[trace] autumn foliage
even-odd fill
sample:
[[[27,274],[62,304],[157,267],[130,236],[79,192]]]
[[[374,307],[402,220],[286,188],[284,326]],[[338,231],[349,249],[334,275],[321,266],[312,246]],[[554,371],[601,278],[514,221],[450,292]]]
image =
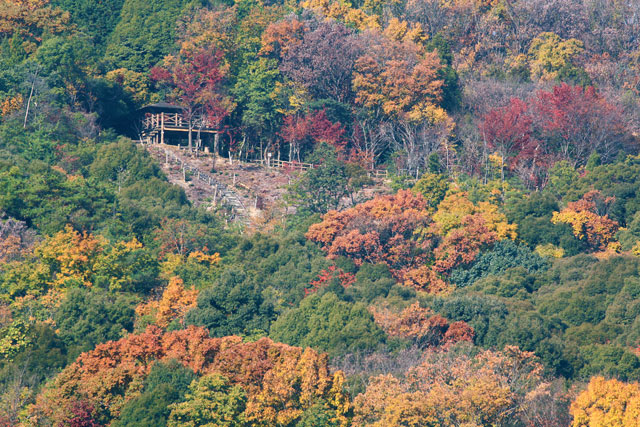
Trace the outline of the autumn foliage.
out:
[[[619,226],[617,222],[609,218],[607,214],[599,214],[600,211],[613,202],[612,198],[604,198],[599,191],[594,190],[587,193],[578,201],[568,203],[566,208],[559,212],[553,212],[552,223],[566,223],[571,225],[573,233],[577,238],[586,240],[594,250],[604,250],[612,243]]]
[[[640,32],[640,0],[223,0],[0,0],[0,426],[337,427],[568,427],[614,426],[640,425]],[[183,167],[175,165],[162,151],[176,149]],[[153,109],[165,119],[148,120]]]
[[[345,289],[351,286],[356,280],[355,276],[351,273],[345,271],[337,267],[332,265],[320,272],[315,280],[311,281],[308,287],[305,288],[305,297],[329,286],[332,281],[335,280]]]
[[[342,211],[331,211],[323,216],[323,221],[310,227],[306,235],[308,239],[319,243],[330,258],[345,256],[351,259],[358,265],[365,263],[383,263],[389,266],[393,273],[400,278],[410,271],[417,268],[429,259],[432,241],[428,239],[418,240],[413,233],[419,228],[427,228],[432,221],[426,209],[426,203],[422,196],[408,191],[401,191],[391,196],[382,196]]]
[[[499,240],[497,234],[488,227],[485,219],[480,215],[468,215],[463,218],[460,227],[452,230],[444,237],[441,243],[434,251],[436,260],[434,266],[434,270],[440,273],[447,273],[457,266],[470,263],[476,258],[482,248],[485,248]]]
[[[538,151],[538,142],[533,135],[532,118],[528,111],[529,106],[523,101],[513,97],[508,105],[490,110],[483,118],[479,128],[483,138],[488,144],[490,149],[495,150],[500,155],[501,177],[504,181],[504,167],[507,166],[512,170],[525,161],[530,160],[535,164],[541,163],[544,159]]]
[[[23,48],[30,53],[34,52],[42,41],[45,34],[59,34],[68,30],[70,17],[68,12],[52,6],[48,0],[37,0],[33,1],[17,0],[3,1],[1,13],[0,14],[0,32],[4,37],[11,36],[13,33],[23,39]]]
[[[269,24],[262,35],[261,41],[262,47],[259,54],[280,57],[285,57],[290,48],[299,45],[302,41],[302,37],[307,30],[302,22],[296,18],[292,18]]]
[[[21,258],[24,251],[32,247],[35,242],[36,238],[35,234],[33,230],[29,230],[25,223],[12,219],[0,220],[0,263],[6,263]]]
[[[300,161],[301,157],[301,153],[312,151],[316,143],[323,142],[327,143],[336,148],[339,152],[344,150],[346,143],[344,139],[344,135],[345,131],[339,123],[333,123],[329,121],[324,110],[314,112],[309,112],[303,115],[289,115],[284,118],[279,134],[284,141],[292,147],[291,158]]]
[[[585,87],[563,83],[548,90],[540,89],[528,99],[511,98],[508,104],[493,108],[486,112],[479,123],[478,128],[482,138],[490,150],[494,150],[500,161],[501,178],[505,179],[505,167],[518,175],[532,188],[540,188],[546,184],[548,170],[558,161],[566,161],[575,166],[584,166],[592,153],[596,153],[608,162],[619,152],[630,148],[631,141],[625,130],[622,109],[606,100],[593,86]]]
[[[322,245],[329,258],[343,256],[351,258],[358,266],[365,262],[386,264],[400,282],[408,286],[434,293],[448,292],[451,288],[444,279],[453,268],[472,262],[483,249],[502,239],[509,238],[514,239],[516,235],[516,225],[508,223],[505,215],[499,212],[497,206],[487,202],[472,203],[465,192],[452,193],[441,202],[433,216],[429,212],[429,206],[421,194],[402,190],[391,196],[380,196],[352,208],[341,211],[331,211],[323,216],[323,221],[310,227],[305,237]]]
[[[74,230],[71,226],[67,226],[64,231],[59,232],[37,248],[36,255],[51,267],[55,274],[52,284],[55,287],[63,287],[69,280],[87,286],[91,285],[90,277],[95,269],[97,258],[103,251],[106,241],[100,237],[96,237],[85,232],[81,233]]]
[[[194,50],[184,50],[178,57],[166,56],[163,66],[151,68],[150,75],[152,80],[167,86],[171,90],[170,95],[172,100],[183,108],[182,113],[188,122],[189,131],[188,136],[189,149],[192,149],[192,130],[195,125],[195,119],[199,117],[206,117],[210,127],[218,127],[231,108],[229,100],[221,94],[219,85],[224,75],[222,63],[223,52],[217,50],[202,48]]]
[[[483,351],[474,356],[466,353],[428,351],[421,364],[409,370],[403,380],[390,375],[383,375],[372,378],[365,392],[354,399],[354,411],[353,426],[386,427],[440,425],[498,425],[512,419],[536,397],[534,391],[546,389],[542,376],[542,367],[533,354],[521,351],[516,347],[507,347],[503,352]]]
[[[358,59],[355,66],[356,70],[353,81],[353,85],[356,92],[356,102],[371,109],[379,109],[384,115],[403,119],[409,121],[415,121],[426,120],[436,122],[444,119],[447,115],[438,105],[441,99],[443,82],[437,74],[441,66],[439,58],[435,52],[426,53],[422,58],[417,51],[418,47],[411,43],[399,43],[383,39],[371,54],[364,55]]]
[[[573,419],[572,427],[613,427],[636,426],[640,417],[640,388],[637,383],[625,383],[614,379],[606,380],[602,377],[598,376],[591,379],[586,390],[579,394],[570,408]]]
[[[474,330],[464,322],[455,322],[451,323],[441,316],[433,313],[430,309],[420,307],[419,303],[415,302],[397,314],[387,307],[377,308],[373,306],[369,308],[374,317],[375,322],[390,336],[407,339],[415,342],[424,347],[433,347],[455,343],[461,341],[473,341]]]
[[[135,309],[138,316],[150,315],[154,317],[157,325],[164,328],[168,326],[170,322],[176,319],[182,319],[188,310],[195,307],[198,294],[197,290],[193,288],[189,289],[185,289],[183,280],[178,277],[172,277],[164,291],[159,301],[152,301],[140,305]]]
[[[262,425],[286,425],[300,417],[304,409],[309,408],[319,399],[324,399],[331,408],[336,419],[343,420],[350,403],[342,391],[343,377],[340,372],[330,374],[327,364],[327,356],[310,349],[303,349],[273,342],[267,338],[251,343],[243,343],[240,337],[210,338],[205,329],[191,326],[184,330],[166,333],[153,325],[142,333],[99,345],[93,350],[83,354],[55,378],[40,394],[30,410],[30,420],[35,422],[64,420],[79,398],[96,408],[100,408],[101,416],[117,417],[124,403],[139,394],[141,383],[155,362],[175,359],[198,374],[219,373],[244,389],[248,398],[244,415],[248,421]]]
[[[557,159],[570,161],[574,165],[583,166],[592,152],[598,152],[604,159],[609,160],[622,149],[626,149],[627,140],[625,136],[623,118],[621,110],[609,102],[592,86],[585,89],[579,86],[572,86],[564,83],[548,91],[541,90],[537,93],[537,97],[532,101],[535,109],[535,118],[540,127],[542,133],[549,142],[546,149]]]
[[[466,228],[471,217],[480,218],[489,231],[495,234],[495,239],[501,240],[506,238],[515,239],[517,235],[517,224],[509,224],[505,215],[499,211],[498,206],[488,201],[482,201],[475,203],[471,201],[467,192],[457,191],[447,195],[438,206],[436,213],[432,216],[437,225],[439,234],[447,235],[456,230]]]

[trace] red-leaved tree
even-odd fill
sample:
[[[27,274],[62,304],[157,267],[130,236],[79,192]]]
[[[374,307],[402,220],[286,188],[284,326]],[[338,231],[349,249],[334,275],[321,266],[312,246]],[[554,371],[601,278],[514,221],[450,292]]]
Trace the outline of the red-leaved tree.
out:
[[[189,130],[188,135],[188,144],[190,151],[192,148],[192,137],[195,118],[206,116],[211,126],[218,126],[228,112],[225,106],[227,102],[220,92],[219,86],[224,74],[221,66],[222,52],[217,50],[211,51],[203,48],[197,50],[181,52],[179,56],[175,57],[169,56],[165,58],[163,66],[151,68],[151,78],[171,90],[170,99],[183,107],[183,114],[188,123]]]
[[[300,161],[302,152],[312,151],[314,144],[318,142],[325,142],[335,147],[339,153],[343,151],[346,143],[343,138],[345,131],[340,123],[333,123],[328,119],[324,109],[316,112],[308,112],[303,115],[289,115],[285,117],[279,133],[280,137],[289,145],[289,159]]]
[[[625,149],[628,138],[621,110],[606,100],[592,86],[584,89],[580,86],[572,86],[564,83],[548,91],[540,90],[530,104],[534,110],[533,116],[539,130],[547,145],[546,149],[553,154],[556,160],[566,160],[574,166],[583,166],[594,151],[601,156],[603,161],[611,160],[621,149]]]
[[[497,151],[501,159],[501,175],[504,180],[505,167],[518,174],[530,188],[540,188],[547,182],[549,168],[557,161],[565,160],[575,167],[584,166],[591,154],[598,153],[603,161],[610,161],[622,150],[629,151],[632,139],[624,122],[621,109],[609,102],[592,87],[572,86],[565,83],[554,87],[551,91],[541,90],[526,101],[513,97],[507,105],[489,110],[483,117],[478,127],[487,149]]]
[[[537,141],[533,137],[532,119],[528,113],[528,107],[525,102],[517,98],[512,98],[507,106],[492,109],[484,116],[482,121],[479,126],[481,133],[489,148],[497,151],[501,158],[501,177],[504,181],[504,167],[507,162],[512,169],[521,158],[525,151],[529,151],[532,145],[537,145]]]

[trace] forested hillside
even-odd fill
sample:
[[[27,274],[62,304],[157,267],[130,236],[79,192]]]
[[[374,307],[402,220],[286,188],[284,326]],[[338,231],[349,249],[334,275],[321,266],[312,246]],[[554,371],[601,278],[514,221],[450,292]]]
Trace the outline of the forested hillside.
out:
[[[615,0],[193,0],[0,0],[0,426],[340,427],[461,426],[634,426],[640,414],[640,2]],[[179,169],[140,125],[151,105],[180,111],[189,131],[165,142],[184,159],[194,158],[201,169]],[[211,180],[253,202],[240,217]],[[206,176],[213,200],[192,197],[195,179]]]

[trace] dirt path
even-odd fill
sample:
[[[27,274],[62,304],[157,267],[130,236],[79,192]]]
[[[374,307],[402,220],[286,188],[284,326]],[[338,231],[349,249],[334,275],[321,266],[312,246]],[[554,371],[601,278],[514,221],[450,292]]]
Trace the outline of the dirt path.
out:
[[[282,198],[287,191],[287,187],[296,176],[280,169],[269,169],[257,164],[234,161],[209,155],[190,156],[186,151],[174,146],[147,145],[147,150],[158,162],[170,182],[184,189],[190,201],[196,206],[213,207],[225,204],[235,210],[242,217],[255,217],[260,215],[262,211],[283,207]],[[227,194],[227,199],[221,200],[220,188],[224,188]],[[182,165],[186,165],[184,173]]]
[[[258,164],[241,162],[207,154],[201,154],[197,157],[189,155],[186,151],[170,145],[150,145],[146,148],[158,162],[167,176],[170,182],[183,188],[194,205],[208,207],[219,206],[221,194],[210,184],[211,180],[219,183],[240,200],[242,208],[238,208],[238,203],[232,203],[231,208],[238,210],[245,223],[251,218],[259,217],[263,212],[278,210],[282,215],[288,211],[282,200],[288,186],[299,176],[300,172],[274,168],[267,168]],[[389,186],[380,180],[376,180],[375,184],[362,190],[355,198],[359,201],[369,199],[375,195],[390,192]],[[182,163],[188,166],[187,173],[183,174]],[[350,200],[344,199],[345,205],[350,205]]]

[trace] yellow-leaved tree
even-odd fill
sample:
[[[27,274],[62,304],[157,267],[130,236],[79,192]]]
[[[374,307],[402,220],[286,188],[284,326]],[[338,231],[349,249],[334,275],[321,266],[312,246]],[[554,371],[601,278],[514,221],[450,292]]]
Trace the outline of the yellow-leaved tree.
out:
[[[305,0],[301,5],[305,8],[315,10],[328,18],[332,18],[343,22],[360,30],[380,28],[379,17],[374,15],[369,15],[360,9],[354,8],[347,2],[326,0]]]
[[[81,233],[75,230],[68,224],[64,230],[59,232],[45,241],[35,251],[36,256],[50,266],[53,274],[51,285],[57,288],[66,287],[67,284],[72,283],[91,286],[91,279],[98,256],[102,253],[107,243],[103,237],[95,236],[85,232]]]
[[[499,211],[497,206],[489,202],[479,202],[475,204],[470,200],[467,192],[457,192],[447,195],[439,205],[437,210],[433,218],[440,228],[440,232],[444,235],[448,235],[451,231],[461,227],[465,218],[473,215],[477,215],[483,218],[486,226],[489,230],[495,232],[499,241],[506,238],[515,239],[516,235],[517,224],[509,224],[505,215]]]
[[[636,383],[625,383],[614,379],[606,380],[602,377],[593,377],[589,383],[587,389],[582,392],[571,405],[570,411],[573,418],[572,427],[635,427],[640,426],[640,386]]]
[[[194,288],[186,288],[182,279],[178,277],[172,277],[164,291],[160,300],[141,304],[136,308],[136,312],[139,316],[150,315],[155,319],[157,325],[166,328],[174,319],[182,319],[185,314],[192,308],[196,306],[198,291]]]
[[[575,39],[564,40],[554,33],[550,32],[543,32],[533,39],[529,51],[529,66],[532,77],[544,81],[556,80],[560,77],[560,73],[573,66],[571,61],[584,50],[582,41]]]
[[[354,408],[353,427],[440,426],[463,426],[504,425],[508,420],[512,420],[531,403],[534,395],[547,393],[543,390],[546,385],[542,378],[543,367],[532,353],[520,351],[517,347],[506,347],[503,352],[484,351],[474,355],[464,352],[427,351],[421,364],[409,370],[402,379],[389,375],[382,375],[371,378],[365,392],[356,396],[353,403]]]

